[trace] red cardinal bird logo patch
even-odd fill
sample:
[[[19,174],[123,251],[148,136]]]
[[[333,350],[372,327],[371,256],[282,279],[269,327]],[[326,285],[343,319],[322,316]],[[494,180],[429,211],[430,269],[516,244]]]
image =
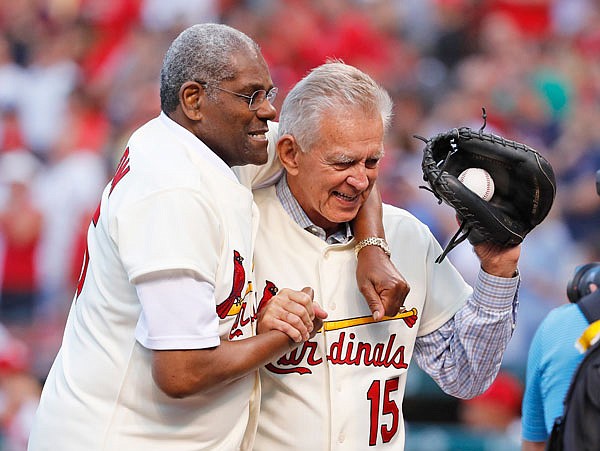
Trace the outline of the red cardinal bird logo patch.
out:
[[[244,259],[238,251],[234,250],[233,263],[234,261],[233,278],[232,288],[229,295],[222,303],[217,306],[217,314],[222,320],[227,316],[233,316],[237,314],[241,307],[243,298],[242,295],[242,291],[244,287],[246,279],[244,266],[242,265]]]
[[[258,311],[265,307],[272,297],[276,295],[278,291],[278,287],[272,282],[266,279],[266,284],[261,298],[259,304]]]

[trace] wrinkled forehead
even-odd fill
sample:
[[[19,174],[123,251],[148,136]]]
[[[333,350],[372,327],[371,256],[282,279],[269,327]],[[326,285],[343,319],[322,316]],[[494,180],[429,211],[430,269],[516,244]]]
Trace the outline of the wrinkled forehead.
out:
[[[272,81],[270,72],[262,54],[250,48],[246,48],[236,52],[231,55],[231,64],[234,72],[234,76],[231,80],[245,86],[254,86],[258,89],[272,87]]]
[[[379,139],[383,140],[384,133],[383,120],[380,111],[375,107],[371,105],[364,105],[354,104],[350,105],[338,104],[338,105],[325,109],[320,119],[316,125],[322,137],[334,138],[338,140],[357,139]]]

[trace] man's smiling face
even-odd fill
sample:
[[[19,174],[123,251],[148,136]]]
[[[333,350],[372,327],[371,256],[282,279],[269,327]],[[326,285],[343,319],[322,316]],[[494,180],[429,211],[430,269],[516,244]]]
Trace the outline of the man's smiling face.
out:
[[[268,100],[263,101],[257,110],[250,111],[247,99],[243,98],[208,85],[205,89],[212,90],[212,96],[206,96],[202,111],[203,117],[201,123],[196,126],[195,134],[214,152],[218,155],[230,166],[250,164],[260,165],[267,162],[267,139],[265,135],[268,130],[267,121],[275,120],[276,110]],[[251,52],[240,52],[232,55],[237,74],[234,79],[221,81],[217,87],[249,96],[256,90],[262,90],[269,91],[273,86],[269,71],[262,55]]]
[[[302,151],[297,143],[293,144],[299,149],[296,153],[296,168],[288,171],[288,181],[291,191],[312,222],[322,228],[329,234],[337,230],[340,223],[352,221],[367,198],[378,175],[378,163],[383,155],[383,145],[384,129],[381,115],[377,112],[366,112],[359,108],[339,107],[325,114],[319,130],[314,131],[319,135],[313,148]]]

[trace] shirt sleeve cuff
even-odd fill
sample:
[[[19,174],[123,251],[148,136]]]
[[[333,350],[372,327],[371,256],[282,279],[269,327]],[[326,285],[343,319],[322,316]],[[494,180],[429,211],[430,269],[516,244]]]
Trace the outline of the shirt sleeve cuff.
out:
[[[181,350],[204,349],[220,346],[220,336],[206,337],[150,337],[139,334],[136,330],[136,339],[145,348],[153,350]]]
[[[508,278],[491,275],[480,269],[474,289],[473,298],[480,306],[490,309],[497,310],[506,310],[513,307],[517,292],[520,280],[518,271],[516,277]]]

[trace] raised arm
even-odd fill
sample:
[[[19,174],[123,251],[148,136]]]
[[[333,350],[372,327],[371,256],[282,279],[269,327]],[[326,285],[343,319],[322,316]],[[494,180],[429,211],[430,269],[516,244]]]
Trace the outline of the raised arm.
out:
[[[353,229],[357,244],[357,268],[356,275],[358,287],[366,300],[375,320],[379,320],[384,316],[394,316],[400,311],[409,292],[410,288],[407,282],[398,271],[390,259],[385,242],[385,233],[382,220],[382,200],[376,184],[369,197],[360,210],[353,222]]]

